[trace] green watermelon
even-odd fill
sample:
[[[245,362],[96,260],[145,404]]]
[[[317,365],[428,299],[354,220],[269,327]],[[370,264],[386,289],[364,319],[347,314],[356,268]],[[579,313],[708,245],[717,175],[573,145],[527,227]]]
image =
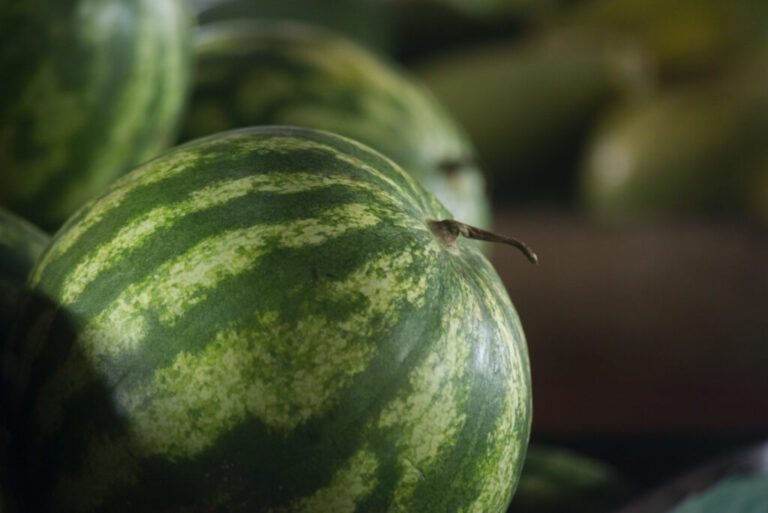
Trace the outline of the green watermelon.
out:
[[[383,3],[390,4],[396,9],[407,12],[409,9],[413,9],[415,3],[418,10],[422,4],[421,9],[429,8],[433,10],[440,6],[446,6],[468,17],[489,20],[504,20],[510,18],[520,19],[539,18],[551,14],[563,0],[378,0]]]
[[[242,19],[277,20],[294,20],[321,26],[352,39],[373,51],[384,54],[388,53],[392,45],[392,37],[390,24],[387,19],[387,11],[377,1],[343,0],[324,1],[312,0],[215,0],[198,3],[198,20],[201,25],[217,21]]]
[[[0,354],[5,351],[13,316],[19,293],[36,260],[42,253],[50,238],[37,228],[15,215],[0,208]],[[0,424],[0,512],[8,513],[13,505],[8,484],[10,466],[8,452],[10,445],[10,435],[8,421],[5,410],[6,402],[3,390],[2,376],[0,376]]]
[[[157,154],[159,150],[173,141],[188,85],[192,17],[185,0],[27,0],[2,3],[0,10],[0,66],[3,74],[0,89],[0,203],[47,229],[57,228],[71,213],[130,167]]]
[[[570,199],[575,170],[573,165],[588,129],[608,106],[619,101],[646,94],[652,83],[648,65],[639,48],[625,41],[617,41],[609,48],[588,37],[571,37],[567,34],[545,33],[523,41],[509,38],[442,53],[417,66],[416,73],[468,132],[486,169],[494,184],[494,195],[503,200],[517,199],[527,201],[532,197]],[[476,94],[467,93],[480,87]]]
[[[630,487],[614,468],[609,465],[582,454],[556,447],[533,445],[529,448],[515,497],[507,513],[558,513],[566,511],[570,513],[597,513],[611,511],[627,498]]]
[[[730,68],[755,51],[765,51],[767,44],[768,4],[763,0],[674,0],[592,0],[573,2],[549,23],[559,29],[601,39],[610,47],[617,37],[632,38],[645,46],[663,78],[673,80],[701,77]]]
[[[383,61],[356,45],[331,33],[305,25],[286,23],[260,23],[251,21],[211,23],[200,28],[197,40],[197,68],[191,108],[184,132],[186,140],[224,130],[254,125],[295,125],[330,131],[362,142],[390,157],[434,193],[455,216],[472,225],[488,226],[490,217],[484,179],[473,158],[473,151],[461,129],[455,125],[428,91],[392,64]]]
[[[34,226],[15,215],[0,208],[0,348],[4,347],[9,333],[12,315],[18,293],[21,289],[31,269],[49,241],[50,237]]]
[[[764,57],[752,68],[712,81],[670,90],[645,101],[624,106],[611,113],[598,127],[584,154],[580,179],[582,203],[595,216],[612,221],[673,215],[747,213],[760,210],[759,190],[762,183],[768,183],[768,151],[764,145],[768,127],[768,68]]]
[[[29,300],[21,315],[21,335],[14,339],[20,417],[25,419],[25,448],[31,511],[256,512],[504,512],[517,482],[529,438],[531,403],[529,365],[522,327],[502,283],[485,257],[456,232],[448,210],[392,161],[353,140],[302,128],[262,127],[216,135],[183,146],[132,171],[69,220],[31,274]]]

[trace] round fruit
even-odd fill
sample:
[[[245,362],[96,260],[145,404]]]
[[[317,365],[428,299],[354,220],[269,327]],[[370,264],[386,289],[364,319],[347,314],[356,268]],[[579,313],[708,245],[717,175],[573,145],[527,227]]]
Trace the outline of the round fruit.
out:
[[[354,44],[327,32],[304,25],[284,23],[220,22],[200,27],[197,42],[197,68],[191,108],[184,135],[189,139],[229,129],[255,125],[294,125],[330,131],[362,142],[388,156],[433,192],[455,216],[472,225],[487,226],[491,220],[483,176],[473,160],[473,151],[461,130],[453,123],[427,90],[400,71]]]
[[[758,208],[759,201],[755,192],[766,175],[764,134],[768,131],[768,69],[761,63],[762,70],[741,73],[713,82],[671,91],[647,101],[627,106],[617,111],[599,127],[586,153],[581,180],[584,203],[596,215],[612,220],[625,218],[680,214],[746,211]]]
[[[478,154],[494,183],[492,191],[502,201],[517,199],[530,201],[531,196],[570,197],[574,173],[571,163],[579,152],[586,130],[610,104],[620,99],[644,94],[650,87],[649,67],[639,47],[617,40],[609,49],[589,38],[550,33],[522,43],[519,39],[489,43],[445,53],[422,64],[416,72],[467,132],[476,146]],[[481,83],[481,90],[470,94]]]
[[[328,133],[296,128],[266,127],[221,134],[185,145],[133,171],[68,221],[31,275],[29,300],[21,322],[30,328],[15,351],[24,370],[17,383],[25,425],[27,464],[47,463],[45,467],[27,469],[32,511],[262,512],[449,511],[504,512],[516,484],[529,438],[531,397],[528,355],[519,319],[495,270],[474,246],[456,238],[449,212],[427,191],[390,160],[356,142]]]
[[[551,21],[562,30],[589,35],[594,38],[602,38],[609,46],[617,35],[635,40],[647,48],[662,77],[674,80],[687,77],[703,76],[730,68],[757,50],[764,52],[768,45],[765,27],[768,22],[768,4],[762,0],[743,0],[736,2],[725,0],[678,0],[671,2],[664,0],[594,0],[574,3]]]
[[[192,18],[186,6],[187,0],[29,0],[7,3],[0,10],[0,68],[3,72],[0,92],[0,202],[47,229],[56,228],[74,211],[124,171],[155,154],[172,141],[187,88]]]
[[[37,228],[15,215],[0,208],[0,349],[4,348],[9,333],[12,316],[18,294],[35,262],[42,253],[51,238]]]
[[[200,4],[198,8],[198,20],[201,25],[222,20],[253,19],[279,21],[292,20],[305,22],[324,27],[334,32],[341,34],[378,53],[386,54],[392,46],[392,37],[390,24],[387,19],[387,12],[378,1],[336,0],[332,2],[312,0],[209,0],[205,2],[198,0]]]
[[[41,255],[50,238],[38,229],[20,218],[0,208],[0,354],[4,353],[20,291],[37,258]],[[0,415],[0,512],[9,513],[14,505],[9,483],[13,467],[9,462],[10,438],[9,424],[6,412],[6,399],[4,391],[5,375],[0,375]]]

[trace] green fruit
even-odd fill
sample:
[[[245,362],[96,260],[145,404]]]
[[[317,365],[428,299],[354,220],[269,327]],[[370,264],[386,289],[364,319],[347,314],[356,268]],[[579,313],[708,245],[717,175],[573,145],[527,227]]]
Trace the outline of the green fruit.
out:
[[[0,208],[0,351],[4,348],[9,334],[13,311],[15,307],[17,296],[34,264],[51,238],[19,217]]]
[[[768,75],[765,69],[710,83],[671,91],[645,102],[629,105],[617,111],[599,127],[586,153],[581,186],[585,205],[595,214],[606,219],[614,219],[671,214],[730,212],[748,210],[758,183],[766,173],[765,160],[766,152],[764,136],[768,131]]]
[[[728,0],[591,0],[574,3],[574,7],[552,24],[563,30],[586,33],[594,37],[605,37],[609,41],[617,35],[634,38],[646,47],[663,75],[670,78],[694,75],[716,71],[730,66],[735,61],[759,48],[765,49],[768,42],[768,33],[765,29],[768,19],[768,4],[762,0],[742,0],[735,2]]]
[[[445,6],[468,17],[491,21],[496,20],[502,20],[506,18],[523,18],[540,17],[553,11],[562,0],[379,0],[383,3],[392,4],[396,10],[407,11],[414,8],[435,10],[436,7]]]
[[[519,40],[481,45],[445,54],[420,66],[418,74],[465,129],[476,146],[481,162],[495,181],[494,194],[506,198],[523,193],[521,185],[533,182],[549,189],[560,181],[569,182],[567,164],[578,147],[585,130],[610,102],[621,97],[643,92],[648,89],[649,79],[645,60],[636,47],[619,43],[608,49],[588,39],[561,38],[555,34],[520,44]]]
[[[47,462],[51,467],[30,469],[31,511],[260,512],[504,512],[517,482],[529,435],[531,408],[529,365],[523,332],[513,306],[493,268],[474,246],[447,236],[429,221],[451,216],[439,202],[392,161],[358,143],[329,133],[296,128],[266,127],[225,133],[185,145],[133,171],[68,221],[31,275],[30,301],[23,313],[21,343],[13,348],[22,370],[17,382],[26,424],[28,465]]]
[[[3,72],[0,89],[0,203],[47,229],[56,228],[75,210],[128,168],[154,155],[172,141],[187,88],[192,19],[183,0],[25,0],[5,3],[0,9],[0,68]]]
[[[330,131],[361,141],[391,158],[434,193],[458,219],[477,226],[487,226],[489,222],[489,205],[483,176],[473,161],[473,151],[463,134],[426,90],[394,66],[382,61],[359,47],[330,33],[304,25],[283,23],[223,22],[200,27],[197,42],[197,69],[191,108],[184,132],[185,138],[190,139],[228,129],[256,125],[296,125]]]
[[[379,3],[371,0],[335,0],[331,2],[312,0],[219,0],[211,2],[209,6],[200,6],[198,18],[200,25],[218,21],[247,19],[280,21],[293,20],[321,26],[350,38],[372,50],[381,53],[387,53],[391,45],[390,27],[386,19],[386,12]]]
[[[0,208],[0,355],[5,353],[19,294],[34,264],[49,242],[50,237],[19,217]],[[8,453],[10,446],[9,423],[6,413],[5,375],[0,376],[0,512],[9,513],[14,505],[8,484],[12,467]]]
[[[610,511],[626,498],[628,487],[616,470],[608,465],[583,455],[559,448],[539,446],[533,446],[529,448],[515,497],[508,513],[552,513],[566,511],[570,513],[590,513]]]

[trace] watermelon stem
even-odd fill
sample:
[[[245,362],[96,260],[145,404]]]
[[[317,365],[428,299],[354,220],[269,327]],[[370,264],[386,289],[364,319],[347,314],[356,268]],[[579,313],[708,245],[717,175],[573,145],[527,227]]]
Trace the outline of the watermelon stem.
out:
[[[448,250],[454,253],[458,252],[456,241],[459,235],[472,239],[506,244],[515,247],[521,251],[531,263],[538,264],[538,258],[535,252],[526,244],[518,239],[493,233],[479,228],[468,225],[452,219],[446,219],[441,221],[429,220],[428,223],[431,230],[441,241]]]

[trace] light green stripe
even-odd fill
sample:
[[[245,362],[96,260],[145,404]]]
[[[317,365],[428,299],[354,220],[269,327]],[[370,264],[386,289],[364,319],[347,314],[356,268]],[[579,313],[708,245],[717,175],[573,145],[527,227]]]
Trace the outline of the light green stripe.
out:
[[[165,180],[184,172],[190,167],[199,164],[199,157],[186,151],[168,155],[150,166],[144,166],[127,175],[118,182],[120,186],[115,188],[98,200],[87,204],[81,209],[86,212],[83,217],[78,223],[61,233],[55,243],[43,257],[31,277],[30,286],[38,286],[47,267],[74,246],[88,230],[102,220],[114,209],[120,206],[126,197],[135,190],[141,187]]]
[[[161,112],[159,116],[160,123],[165,127],[174,129],[174,135],[179,115],[182,111],[187,98],[186,93],[190,86],[191,80],[187,54],[192,44],[192,34],[189,33],[191,24],[189,17],[188,6],[183,6],[184,2],[171,1],[166,4],[167,8],[163,10],[163,16],[156,20],[160,28],[158,32],[163,36],[164,60],[159,64],[162,75],[162,86],[164,90],[161,97],[169,100],[160,103]],[[172,143],[170,130],[163,143],[168,144]],[[149,151],[157,151],[157,147],[150,147]],[[183,39],[184,43],[180,43],[178,39]],[[158,0],[148,0],[153,3]]]
[[[54,430],[60,419],[64,402],[91,379],[85,372],[89,365],[81,360],[86,354],[91,364],[98,366],[99,360],[114,358],[125,352],[134,350],[146,336],[148,321],[144,314],[149,313],[165,325],[172,326],[188,309],[206,298],[207,291],[214,289],[221,281],[250,269],[263,254],[280,247],[303,247],[322,244],[349,231],[376,225],[381,219],[365,204],[349,204],[328,210],[318,217],[271,225],[258,225],[230,231],[203,241],[183,254],[165,263],[141,282],[129,285],[109,306],[88,324],[78,339],[78,351],[72,351],[41,393],[38,410],[41,422],[50,430]]]
[[[516,341],[516,336],[512,329],[512,325],[504,306],[509,303],[508,295],[501,282],[489,268],[479,269],[480,278],[477,282],[482,289],[481,295],[490,298],[495,297],[497,301],[488,301],[486,305],[492,316],[492,324],[499,332],[500,338],[507,343],[509,358],[512,368],[508,369],[504,409],[489,440],[488,451],[484,463],[487,470],[484,474],[480,494],[466,513],[503,513],[509,499],[510,484],[516,481],[520,461],[523,456],[521,449],[527,447],[527,440],[520,440],[513,443],[509,441],[508,436],[515,434],[525,435],[527,428],[522,419],[530,419],[529,403],[530,383],[527,378],[530,371],[526,366],[527,358],[523,353],[525,349],[525,340]]]
[[[465,385],[463,377],[470,362],[470,352],[472,345],[466,341],[464,335],[470,327],[472,317],[479,315],[478,306],[473,300],[459,305],[448,300],[449,311],[445,311],[441,317],[444,321],[439,338],[435,342],[429,355],[409,375],[410,388],[385,407],[378,421],[377,428],[393,429],[400,435],[396,441],[399,478],[396,484],[390,509],[392,513],[410,510],[409,504],[415,490],[432,467],[438,463],[441,450],[450,448],[467,419],[460,406]],[[474,299],[463,283],[462,297]]]
[[[334,403],[335,397],[350,384],[353,377],[364,370],[377,349],[374,343],[377,332],[397,323],[397,305],[405,298],[411,308],[422,307],[429,282],[424,275],[409,278],[405,275],[414,258],[408,250],[370,262],[343,281],[333,284],[316,298],[317,303],[336,301],[363,301],[362,296],[370,301],[342,322],[330,321],[321,316],[310,315],[291,325],[280,321],[277,313],[255,313],[248,328],[230,327],[222,331],[201,355],[179,354],[171,366],[157,371],[151,385],[126,391],[119,400],[146,438],[145,443],[155,453],[161,453],[174,457],[191,457],[213,444],[220,435],[249,416],[255,416],[271,427],[288,432],[309,419],[324,414]],[[377,317],[383,320],[374,326],[369,320]]]
[[[100,135],[102,139],[99,145],[93,148],[90,162],[80,170],[81,174],[76,181],[69,181],[60,195],[61,203],[56,206],[57,214],[67,215],[78,208],[83,200],[91,197],[105,186],[105,178],[115,178],[126,167],[132,164],[131,158],[135,158],[136,146],[135,140],[150,103],[157,92],[153,88],[158,70],[156,65],[158,46],[158,38],[165,28],[157,28],[150,19],[160,14],[158,6],[168,2],[164,0],[149,0],[158,4],[154,7],[148,7],[147,0],[140,1],[130,8],[120,3],[92,0],[81,3],[79,15],[84,19],[79,25],[86,31],[79,37],[88,39],[93,48],[102,48],[115,42],[115,35],[121,32],[120,26],[127,19],[134,19],[135,37],[131,38],[135,46],[131,49],[131,79],[124,82],[118,90],[112,93],[121,96],[114,103],[108,115],[111,122],[109,129]],[[104,52],[94,52],[98,55],[93,64],[93,79],[95,84],[92,90],[101,92],[105,89],[103,84],[113,70],[112,54]]]
[[[65,279],[59,301],[64,307],[76,301],[87,286],[97,278],[99,274],[120,263],[125,254],[140,246],[145,240],[161,229],[179,222],[184,216],[227,203],[233,200],[255,192],[289,194],[314,190],[337,185],[343,185],[354,190],[367,190],[384,202],[397,203],[398,198],[383,195],[377,187],[368,183],[356,181],[342,175],[336,175],[313,173],[273,173],[266,175],[256,175],[234,180],[223,181],[193,192],[187,200],[166,206],[160,206],[129,221],[117,232],[114,238],[95,249],[92,254],[85,257]]]
[[[111,190],[103,197],[82,207],[85,213],[80,221],[63,232],[35,269],[31,277],[31,286],[39,284],[47,267],[70,249],[83,237],[86,232],[122,204],[125,198],[142,188],[174,177],[186,171],[191,171],[200,164],[200,157],[193,147],[186,151],[182,150],[168,154],[161,159],[138,168],[116,182]],[[226,139],[226,143],[231,146],[232,153],[249,152],[269,153],[273,152],[288,154],[294,151],[309,150],[320,150],[334,156],[347,163],[366,171],[396,190],[398,194],[387,194],[391,201],[399,204],[404,199],[411,208],[421,212],[422,207],[417,203],[412,194],[406,194],[401,187],[387,176],[361,160],[347,155],[341,155],[339,151],[331,146],[306,139],[288,136],[270,137],[261,134],[257,136],[244,134],[232,134]],[[207,144],[214,144],[224,140],[213,140]],[[401,169],[400,171],[407,180],[412,181]],[[204,148],[207,143],[201,143],[200,148]],[[362,146],[352,141],[357,146]]]
[[[424,194],[413,194],[418,191],[418,186],[412,177],[395,163],[383,155],[379,155],[383,160],[387,162],[394,173],[383,173],[367,163],[348,154],[336,151],[335,153],[337,158],[346,163],[359,168],[375,176],[376,178],[385,183],[395,191],[392,195],[406,200],[410,208],[418,212],[423,212],[425,209],[425,205],[421,205],[416,199],[417,196],[424,196]],[[400,185],[387,175],[395,173],[400,175],[405,183],[409,184],[409,190],[405,191]],[[354,140],[348,139],[349,142],[365,151],[371,151],[371,149]],[[434,199],[435,206],[440,204]]]
[[[406,310],[423,306],[430,279],[415,275],[408,267],[415,259],[411,251],[406,250],[370,262],[344,280],[333,284],[314,300],[320,303],[342,299],[360,300],[361,283],[373,282],[362,290],[370,299],[344,323],[333,322],[319,316],[309,316],[292,325],[280,321],[274,312],[256,312],[247,321],[249,327],[241,328],[234,324],[220,331],[201,354],[179,353],[171,365],[155,372],[152,383],[117,392],[116,400],[129,419],[133,429],[129,439],[96,439],[88,451],[80,474],[64,479],[62,487],[77,483],[94,492],[88,495],[88,501],[100,503],[108,491],[137,480],[133,457],[121,448],[130,444],[141,449],[143,457],[161,454],[172,461],[183,461],[212,446],[220,436],[250,416],[255,416],[274,429],[291,430],[311,418],[324,414],[331,407],[341,391],[350,386],[353,378],[365,369],[377,350],[378,334],[398,322],[398,306],[404,297],[409,301]],[[368,495],[375,485],[373,477],[377,463],[372,454],[364,451],[354,456],[350,465],[341,470],[328,487],[294,505],[293,511],[319,512],[330,511],[355,511],[343,498],[345,488],[355,491],[358,498]],[[419,258],[429,258],[442,250],[432,243]],[[322,509],[324,500],[337,501],[339,510]],[[123,473],[112,476],[114,466],[132,471],[128,477]],[[380,283],[371,276],[391,276],[393,280]],[[58,380],[61,387],[70,382],[68,378]],[[378,325],[371,325],[371,318],[381,319]],[[101,458],[102,451],[113,457]],[[46,392],[54,392],[57,388],[52,386]],[[44,407],[50,413],[51,404]]]
[[[311,496],[294,502],[287,511],[283,510],[279,513],[355,513],[359,502],[371,493],[379,483],[376,473],[378,466],[378,462],[375,455],[369,449],[365,448],[357,452],[349,459],[344,467],[335,474],[327,487],[320,489]]]

